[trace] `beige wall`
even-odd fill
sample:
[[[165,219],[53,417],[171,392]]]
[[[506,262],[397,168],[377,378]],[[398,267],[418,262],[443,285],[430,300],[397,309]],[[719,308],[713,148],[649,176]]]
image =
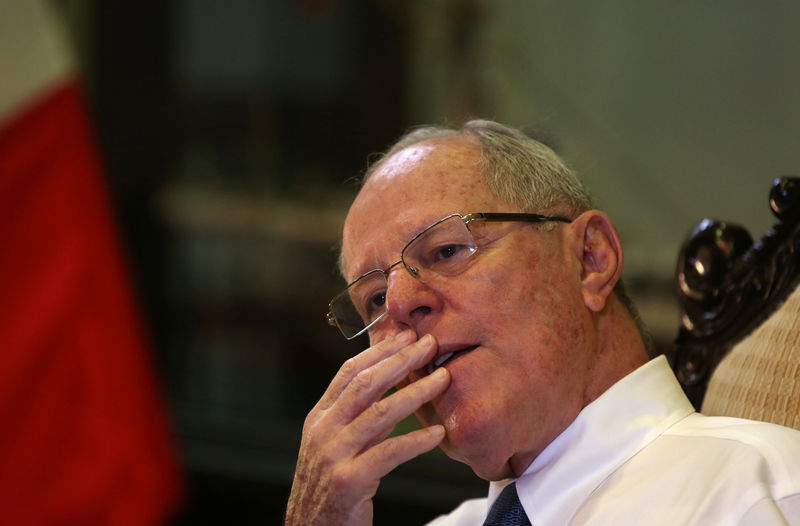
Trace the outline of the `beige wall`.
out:
[[[627,275],[670,278],[681,241],[689,229],[706,216],[743,223],[757,237],[774,221],[767,208],[767,194],[774,176],[800,172],[800,31],[800,4],[788,2],[658,2],[634,0],[603,2],[531,2],[501,0],[478,2],[416,2],[414,70],[410,82],[416,120],[461,119],[465,111],[520,125],[536,124],[554,133],[567,160],[581,173],[600,203],[616,220],[627,249]]]

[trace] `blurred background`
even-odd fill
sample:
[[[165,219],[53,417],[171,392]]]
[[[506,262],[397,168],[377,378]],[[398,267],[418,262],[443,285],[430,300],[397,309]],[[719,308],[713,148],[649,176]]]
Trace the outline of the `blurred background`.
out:
[[[337,242],[346,210],[370,153],[381,151],[409,127],[423,123],[460,123],[471,117],[489,118],[527,129],[557,150],[586,182],[599,204],[615,220],[626,248],[625,280],[652,334],[655,352],[667,351],[679,325],[673,290],[674,267],[682,239],[704,216],[739,222],[757,238],[773,223],[766,199],[773,178],[800,169],[800,4],[792,2],[658,2],[635,0],[580,2],[488,0],[187,0],[126,2],[75,0],[47,3],[66,29],[62,37],[80,74],[127,266],[149,339],[154,371],[174,433],[186,493],[170,524],[272,524],[280,522],[291,482],[303,419],[344,359],[364,346],[364,341],[348,344],[324,320],[328,300],[343,286],[336,272]],[[470,471],[435,451],[401,467],[382,482],[374,505],[377,524],[419,524],[486,490]]]

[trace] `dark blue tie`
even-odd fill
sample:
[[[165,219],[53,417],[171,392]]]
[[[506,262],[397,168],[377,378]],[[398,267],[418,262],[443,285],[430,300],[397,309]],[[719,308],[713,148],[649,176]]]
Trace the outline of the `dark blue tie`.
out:
[[[515,483],[511,483],[504,488],[492,506],[483,526],[532,526],[521,505],[516,489]]]

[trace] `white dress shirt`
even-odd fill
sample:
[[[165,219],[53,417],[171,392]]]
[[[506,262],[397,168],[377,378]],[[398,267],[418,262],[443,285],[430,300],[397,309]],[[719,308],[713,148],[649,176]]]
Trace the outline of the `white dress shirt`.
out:
[[[746,525],[761,526],[777,524],[800,525],[800,431],[766,423],[723,417],[709,417],[696,413],[682,391],[665,358],[661,356],[652,360],[618,382],[585,408],[572,423],[533,462],[516,483],[521,502],[533,525]],[[481,526],[491,504],[508,481],[490,483],[488,498],[466,501],[451,513],[428,523],[433,526]]]

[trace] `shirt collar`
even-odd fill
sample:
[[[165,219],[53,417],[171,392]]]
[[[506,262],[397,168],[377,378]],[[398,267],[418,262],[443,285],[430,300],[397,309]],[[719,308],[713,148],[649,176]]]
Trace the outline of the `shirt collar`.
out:
[[[578,508],[603,481],[610,474],[668,428],[694,411],[673,374],[664,356],[658,356],[619,381],[581,411],[576,419],[538,456],[517,481],[517,488],[524,510],[538,524],[567,524]],[[509,481],[491,482],[488,502],[490,506]]]

